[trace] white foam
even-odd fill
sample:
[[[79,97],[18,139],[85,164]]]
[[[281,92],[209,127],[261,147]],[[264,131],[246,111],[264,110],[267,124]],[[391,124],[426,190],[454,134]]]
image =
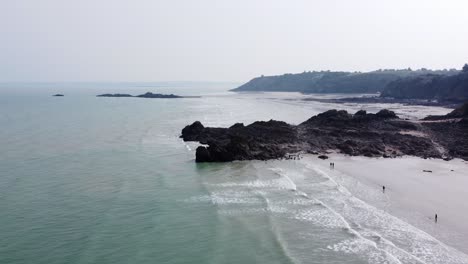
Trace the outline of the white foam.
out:
[[[285,183],[285,188],[287,188],[291,190],[297,190],[297,186],[296,185],[287,174],[281,169],[275,168],[271,168],[269,169],[277,173],[286,184]]]
[[[282,177],[282,178],[267,180],[258,180],[242,182],[229,182],[218,184],[214,184],[215,186],[222,187],[239,187],[260,188],[268,188],[279,189],[296,190],[296,186],[294,185],[290,179]]]
[[[223,191],[217,191],[213,192],[209,195],[192,197],[188,199],[184,200],[184,202],[197,202],[204,203],[208,202],[215,205],[236,204],[263,204],[263,198],[259,197],[254,193],[238,191],[228,190]]]
[[[370,205],[354,196],[343,184],[349,177],[332,170],[327,174],[324,168],[318,165],[307,164],[303,167],[297,168],[267,168],[261,163],[254,163],[255,174],[259,179],[245,181],[241,179],[251,178],[251,170],[244,168],[241,173],[250,174],[247,178],[241,175],[233,181],[231,177],[225,183],[206,183],[210,195],[190,198],[188,202],[197,202],[210,203],[217,206],[219,214],[228,217],[244,217],[248,215],[266,215],[273,223],[275,219],[287,219],[289,225],[294,225],[294,221],[306,225],[311,225],[343,234],[344,240],[325,246],[327,250],[338,251],[365,257],[370,263],[445,263],[449,264],[460,263],[468,263],[467,256],[445,245],[428,234],[378,208]],[[301,235],[288,232],[288,236],[282,238],[283,247],[287,248],[290,242],[289,236]],[[281,232],[283,226],[275,227],[275,232]]]
[[[375,247],[384,251],[391,256],[409,263],[468,263],[468,259],[466,255],[447,246],[425,232],[391,215],[386,212],[376,208],[355,197],[343,186],[338,183],[329,175],[320,169],[312,167],[316,172],[325,177],[329,177],[337,185],[342,197],[332,196],[327,198],[327,206],[337,208],[331,210],[340,215],[344,221],[352,221],[353,223],[365,226],[375,230],[370,232],[362,229],[358,231],[354,229],[349,229],[356,233],[359,237],[368,241],[373,241],[375,237],[379,243],[375,243]],[[335,249],[341,247],[333,247]]]
[[[291,217],[298,220],[309,221],[315,225],[324,227],[329,228],[345,228],[350,229],[349,225],[346,222],[332,214],[330,214],[330,210],[324,207],[320,209],[315,209],[307,210],[309,209],[300,210],[294,213]]]

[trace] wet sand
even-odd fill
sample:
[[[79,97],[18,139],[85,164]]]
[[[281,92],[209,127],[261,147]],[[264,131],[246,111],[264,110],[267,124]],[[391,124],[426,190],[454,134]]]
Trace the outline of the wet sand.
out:
[[[407,157],[392,159],[355,157],[333,154],[328,160],[315,162],[321,162],[325,167],[331,162],[336,163],[332,173],[337,180],[355,195],[365,201],[396,216],[428,233],[446,244],[468,254],[468,162],[459,159],[448,161]],[[375,190],[371,192],[359,192],[367,188],[359,188],[360,183]],[[436,213],[438,214],[438,222],[433,221]],[[385,193],[381,190],[384,184],[386,188]],[[358,181],[350,181],[348,176]],[[433,172],[426,172],[422,170],[428,170]]]

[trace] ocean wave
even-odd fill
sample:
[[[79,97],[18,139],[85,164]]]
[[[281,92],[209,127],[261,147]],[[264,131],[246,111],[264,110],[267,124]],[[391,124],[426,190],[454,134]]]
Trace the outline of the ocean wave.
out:
[[[186,202],[207,202],[217,206],[217,210],[220,216],[242,218],[250,215],[255,216],[263,215],[269,218],[270,224],[275,225],[273,229],[277,236],[281,236],[282,245],[295,259],[308,251],[298,251],[296,241],[299,236],[303,235],[300,230],[284,233],[299,222],[306,227],[310,226],[319,232],[334,234],[341,240],[323,246],[323,250],[355,255],[357,257],[365,257],[369,263],[445,263],[449,264],[468,263],[468,257],[464,254],[447,246],[435,238],[423,231],[398,218],[359,199],[341,183],[344,175],[339,175],[338,179],[332,173],[327,173],[322,167],[308,164],[303,167],[282,167],[280,162],[277,167],[272,168],[260,163],[248,169],[240,170],[248,179],[253,175],[259,175],[257,179],[245,180],[241,174],[234,181],[232,178],[220,183],[206,182],[210,195],[189,198]]]

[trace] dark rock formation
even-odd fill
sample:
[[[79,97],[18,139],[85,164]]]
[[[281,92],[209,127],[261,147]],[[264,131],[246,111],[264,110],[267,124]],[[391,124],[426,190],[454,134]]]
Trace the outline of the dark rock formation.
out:
[[[184,138],[184,141],[200,141],[200,135],[204,130],[205,128],[200,121],[195,121],[192,125],[186,126],[182,131],[182,136],[180,137]]]
[[[137,97],[144,98],[181,98],[183,97],[179,96],[172,94],[167,95],[165,94],[154,94],[150,92],[147,92],[147,93],[135,96]]]
[[[133,97],[132,95],[128,94],[122,94],[116,93],[118,94],[105,94],[97,95],[97,97]]]
[[[313,117],[297,126],[290,125],[284,122],[271,120],[267,122],[261,121],[255,122],[247,126],[238,123],[228,128],[215,128],[205,127],[198,121],[183,129],[181,137],[185,141],[197,141],[204,145],[196,149],[196,162],[220,162],[238,160],[263,160],[287,157],[291,153],[303,152],[316,154],[325,153],[331,150],[354,156],[358,155],[372,157],[393,157],[405,155],[417,156],[427,158],[449,158],[458,157],[468,160],[468,119],[463,119],[449,124],[441,122],[415,122],[399,119],[394,112],[385,109],[375,114],[367,113],[362,110],[353,115],[343,110],[330,110]]]
[[[182,98],[199,98],[199,96],[180,96],[172,94],[160,94],[156,93],[156,94],[149,92],[147,92],[147,93],[135,96],[128,94],[118,94],[120,93],[114,94],[105,94],[97,95],[97,97],[129,97],[148,98],[161,98],[165,99],[165,98],[169,99]]]
[[[197,148],[196,155],[197,162],[208,161],[220,161],[249,160],[254,159],[263,160],[283,157],[289,152],[296,152],[299,150],[296,144],[297,133],[295,127],[280,121],[271,120],[267,122],[261,121],[255,122],[247,126],[238,123],[229,128],[205,128],[198,120],[191,125],[183,128],[181,137],[186,141],[196,141],[209,146],[201,146]]]
[[[58,97],[62,97],[65,95],[61,94],[55,94],[53,96]]]
[[[464,118],[468,117],[468,102],[465,102],[464,104],[457,108],[453,111],[450,113],[446,115],[446,117],[451,118]]]
[[[453,119],[464,118],[468,118],[468,101],[462,105],[457,108],[448,114],[446,115],[437,116],[435,115],[431,115],[424,118],[423,120],[444,120]]]
[[[447,157],[457,157],[468,161],[468,117],[465,111],[464,115],[461,111],[466,108],[467,104],[466,104],[443,117],[424,121],[423,125],[431,131],[434,141],[439,143],[441,147],[447,150]]]

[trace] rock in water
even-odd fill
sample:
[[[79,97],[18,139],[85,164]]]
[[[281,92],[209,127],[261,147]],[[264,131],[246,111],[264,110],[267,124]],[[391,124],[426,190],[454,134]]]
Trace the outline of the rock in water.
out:
[[[137,97],[144,98],[181,98],[183,97],[176,95],[172,94],[166,95],[168,94],[154,94],[150,92],[147,92],[147,93],[135,96]]]
[[[199,146],[196,150],[196,162],[205,162],[212,161],[212,159],[210,153],[207,148],[208,147],[203,146]]]
[[[186,141],[198,141],[199,135],[203,132],[204,128],[200,121],[195,121],[192,125],[188,126],[185,127],[182,131],[181,139],[182,138]]]
[[[97,95],[97,97],[133,97],[132,95],[128,94],[122,94],[116,93],[118,94],[105,94]]]
[[[300,152],[317,154],[335,151],[354,156],[381,157],[393,157],[405,155],[418,156],[424,158],[440,158],[449,159],[456,157],[468,160],[468,127],[468,122],[464,119],[457,122],[416,122],[400,119],[394,112],[384,109],[375,114],[359,111],[354,115],[342,110],[330,110],[312,117],[306,121],[296,126],[290,125],[284,122],[272,120],[268,121],[258,121],[246,126],[239,122],[228,128],[218,128],[206,127],[198,121],[184,128],[181,137],[185,141],[196,141],[206,145],[196,148],[196,162],[223,162],[237,160],[262,160],[284,158],[287,154]],[[325,158],[326,154],[318,157]]]
[[[115,94],[111,94],[107,93],[108,94],[102,94],[96,96],[98,97],[128,97],[147,98],[154,98],[167,99],[186,98],[198,98],[201,96],[180,96],[172,94],[163,94],[147,92],[147,93],[135,96],[128,94],[118,94],[120,93]]]

